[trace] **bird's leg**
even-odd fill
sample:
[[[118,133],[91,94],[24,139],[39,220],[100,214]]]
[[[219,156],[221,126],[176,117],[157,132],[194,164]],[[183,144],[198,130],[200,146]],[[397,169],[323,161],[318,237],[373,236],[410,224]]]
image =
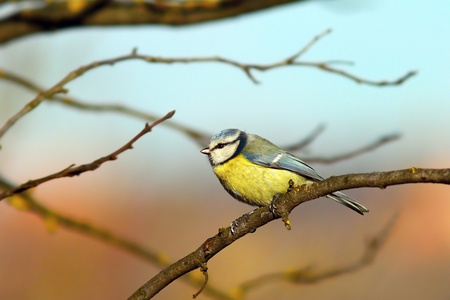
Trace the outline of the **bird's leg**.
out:
[[[275,194],[270,205],[269,206],[269,210],[273,215],[276,219],[277,218],[281,217],[284,223],[286,228],[289,230],[291,229],[291,226],[289,218],[283,214],[279,214],[276,204],[279,197],[283,195],[284,194]]]
[[[273,215],[275,217],[279,217],[277,210],[276,203],[279,197],[283,195],[279,193],[274,195],[272,200],[269,206],[269,210]]]
[[[269,205],[269,209],[275,218],[281,217],[284,223],[286,228],[289,230],[291,229],[291,226],[288,213],[280,213],[277,208],[276,206],[278,199],[284,194],[275,194],[273,197],[271,204]],[[291,191],[294,187],[294,182],[291,178],[288,183],[289,185],[287,191],[287,193]]]

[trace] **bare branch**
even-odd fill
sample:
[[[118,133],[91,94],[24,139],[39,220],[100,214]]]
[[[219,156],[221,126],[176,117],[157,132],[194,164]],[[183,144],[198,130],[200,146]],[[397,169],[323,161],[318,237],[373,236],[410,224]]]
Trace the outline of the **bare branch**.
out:
[[[278,272],[264,275],[249,281],[243,283],[237,287],[238,293],[244,295],[253,290],[269,283],[285,281],[296,284],[310,284],[320,282],[327,279],[354,272],[368,266],[375,260],[376,256],[380,251],[398,218],[398,214],[395,214],[384,227],[381,231],[369,240],[366,245],[365,250],[360,259],[350,264],[342,266],[337,266],[330,269],[321,271],[320,268],[315,269],[311,266],[295,270],[291,270],[284,272]]]
[[[303,158],[303,160],[309,163],[318,163],[329,164],[337,162],[343,160],[352,158],[357,156],[374,150],[386,144],[394,141],[399,139],[402,135],[394,133],[387,135],[381,137],[375,141],[359,149],[354,150],[349,152],[333,156],[327,158],[325,157],[315,157]]]
[[[333,67],[330,64],[342,63],[342,61],[331,61],[311,62],[292,60],[291,58],[297,55],[292,56],[292,57],[275,63],[263,65],[248,65],[247,68],[261,71],[265,71],[285,66],[298,66],[311,67],[319,69],[328,72],[340,75],[347,78],[352,80],[359,84],[364,84],[381,87],[389,86],[393,86],[400,85],[418,73],[417,71],[409,71],[404,75],[396,79],[392,80],[372,80],[363,78],[352,74],[344,70]],[[251,77],[252,81],[259,83],[252,75]]]
[[[117,159],[118,155],[125,151],[133,148],[132,145],[140,138],[147,133],[151,131],[153,127],[166,120],[170,118],[174,115],[175,111],[171,111],[161,118],[150,125],[147,122],[144,129],[140,132],[126,144],[110,154],[100,158],[90,163],[82,165],[76,166],[72,165],[65,169],[56,173],[37,179],[26,182],[13,189],[7,190],[0,194],[0,201],[5,198],[24,191],[37,186],[48,181],[59,178],[77,176],[84,172],[91,171],[95,170],[100,167],[103,163]]]
[[[208,269],[207,265],[205,262],[200,268],[201,271],[204,276],[204,282],[200,288],[200,290],[196,292],[193,296],[194,299],[198,297],[203,291],[207,285],[208,283],[209,276],[207,271]]]
[[[249,233],[253,232],[258,228],[275,219],[281,218],[285,221],[288,220],[289,213],[297,206],[304,202],[338,191],[352,188],[371,187],[384,188],[388,186],[411,183],[433,183],[450,184],[450,169],[426,169],[413,168],[403,170],[362,174],[354,174],[332,177],[320,182],[295,187],[287,193],[281,196],[276,200],[277,216],[271,213],[269,207],[263,207],[256,210],[251,214],[246,214],[234,222],[239,225],[234,228],[234,234],[231,234],[230,228],[220,229],[218,234],[208,239],[196,250],[163,270],[137,290],[129,299],[136,300],[150,299],[169,284],[184,274],[200,267],[227,246]]]
[[[115,104],[93,104],[80,101],[68,96],[63,96],[53,95],[47,100],[82,110],[101,112],[112,112],[135,117],[151,122],[157,120],[158,116],[128,107],[123,105]],[[304,158],[304,160],[311,163],[314,162],[327,164],[351,158],[364,153],[371,151],[388,143],[397,140],[401,136],[398,134],[391,134],[382,137],[368,145],[356,150],[346,153],[327,158],[321,157],[316,157]],[[198,130],[190,128],[185,125],[180,124],[172,120],[167,120],[163,125],[184,133],[202,147],[207,146],[211,134],[198,131]],[[45,93],[44,89],[31,81],[5,70],[0,70],[0,78],[17,84],[37,93]],[[297,143],[284,147],[285,150],[292,152],[301,150],[315,141],[318,136],[325,130],[325,124],[319,124],[309,135]]]
[[[392,80],[371,80],[356,76],[346,71],[332,67],[326,62],[301,62],[299,61],[292,64],[293,65],[314,67],[325,71],[337,74],[352,80],[360,84],[364,84],[381,87],[388,86],[394,86],[403,84],[406,81],[419,73],[415,70],[413,70],[408,72],[404,75],[396,79]]]
[[[159,116],[128,107],[123,105],[115,104],[95,104],[79,101],[72,97],[54,95],[48,98],[51,102],[57,103],[75,108],[81,110],[99,112],[112,112],[139,118],[149,122],[153,122],[157,120]],[[180,124],[172,120],[167,120],[161,124],[168,127],[169,127],[185,134],[196,142],[200,147],[205,147],[208,143],[211,135],[199,131]],[[0,79],[3,79],[19,85],[37,93],[44,93],[45,89],[33,82],[9,71],[4,70],[0,70]]]
[[[407,74],[393,81],[379,81],[367,80],[344,71],[329,66],[327,62],[304,62],[295,60],[298,56],[302,54],[324,35],[330,31],[328,30],[315,38],[301,50],[294,55],[275,63],[269,64],[261,64],[259,65],[242,63],[237,61],[217,56],[213,57],[187,58],[165,58],[143,55],[139,55],[134,48],[130,55],[125,55],[113,58],[94,62],[79,68],[71,72],[51,88],[45,91],[40,93],[7,121],[0,129],[0,138],[22,117],[36,107],[43,101],[50,98],[59,93],[66,93],[69,91],[63,87],[64,85],[84,74],[84,73],[100,66],[109,65],[124,61],[133,59],[142,60],[151,63],[163,63],[167,64],[180,63],[218,62],[234,66],[240,69],[247,75],[249,79],[255,83],[259,83],[252,73],[252,70],[266,71],[281,67],[292,65],[293,66],[305,66],[318,68],[329,72],[336,73],[360,83],[378,86],[399,85],[417,73],[414,71],[408,72]]]
[[[287,61],[293,62],[296,60],[308,51],[314,45],[320,40],[324,37],[332,32],[332,30],[330,29],[328,29],[313,38],[312,40],[296,53],[287,59]]]
[[[75,231],[99,240],[116,247],[129,252],[146,260],[153,263],[159,267],[168,265],[168,263],[162,259],[163,254],[143,247],[131,241],[121,237],[107,230],[83,221],[75,219],[55,211],[38,202],[29,192],[24,192],[19,195],[24,201],[25,210],[36,214],[45,220],[47,218],[54,218],[59,226],[63,227],[69,230]],[[3,178],[0,177],[0,187],[6,190],[13,190],[15,186],[8,182]]]
[[[383,86],[391,86],[400,85],[410,78],[417,74],[417,71],[410,71],[404,75],[394,80],[389,81],[387,80],[376,81],[363,78],[352,74],[346,71],[330,66],[333,64],[341,63],[349,64],[353,64],[352,62],[340,60],[313,62],[299,61],[298,59],[320,40],[327,35],[331,33],[331,29],[327,29],[322,33],[316,36],[298,52],[291,56],[283,60],[271,64],[261,65],[247,65],[246,73],[254,83],[258,83],[249,70],[253,69],[261,71],[265,71],[285,66],[304,66],[317,68],[332,73],[338,74],[354,81],[360,84],[364,84],[382,87]]]
[[[156,120],[159,118],[156,115],[138,110],[127,106],[118,104],[94,104],[80,101],[72,98],[64,97],[52,97],[51,101],[76,108],[81,110],[99,112],[112,112],[139,118],[151,122]],[[161,124],[167,127],[171,128],[183,133],[196,142],[199,146],[204,147],[208,144],[211,135],[189,127],[181,124],[172,120],[169,120]]]
[[[82,110],[101,112],[112,112],[135,117],[151,122],[157,120],[158,116],[128,107],[123,105],[113,104],[93,104],[80,101],[68,96],[59,96],[55,95],[47,99],[53,102],[65,105]],[[321,157],[316,157],[304,158],[304,160],[311,163],[314,162],[328,164],[347,159],[352,158],[358,155],[371,151],[388,143],[396,140],[400,138],[400,134],[391,134],[382,137],[368,145],[356,150],[346,153],[327,158]],[[208,144],[211,134],[198,131],[198,130],[190,128],[185,125],[180,124],[172,120],[168,120],[162,124],[185,134],[203,148]],[[5,70],[0,70],[0,79],[4,79],[17,84],[37,93],[44,93],[44,89],[31,81]],[[297,143],[284,147],[285,150],[292,152],[301,150],[312,143],[326,128],[324,124],[319,124],[309,135]]]

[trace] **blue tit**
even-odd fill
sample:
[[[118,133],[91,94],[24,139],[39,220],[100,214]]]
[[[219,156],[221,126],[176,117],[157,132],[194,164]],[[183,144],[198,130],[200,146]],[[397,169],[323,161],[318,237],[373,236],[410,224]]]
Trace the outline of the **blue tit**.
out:
[[[279,148],[269,141],[257,135],[247,133],[237,129],[226,129],[212,136],[209,146],[200,151],[208,156],[213,171],[227,192],[236,199],[253,206],[269,206],[275,196],[286,193],[289,189],[291,179],[295,186],[324,180],[321,176],[310,166],[295,156]],[[348,196],[340,192],[335,192],[326,196],[346,206],[362,215],[368,212],[367,208]]]

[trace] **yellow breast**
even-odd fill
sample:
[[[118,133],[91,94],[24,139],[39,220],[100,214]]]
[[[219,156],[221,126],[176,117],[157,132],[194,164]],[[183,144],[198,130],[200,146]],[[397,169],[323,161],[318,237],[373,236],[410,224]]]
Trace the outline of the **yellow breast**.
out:
[[[263,167],[252,163],[245,158],[242,153],[226,163],[214,167],[213,170],[216,175],[222,184],[229,193],[239,200],[251,205],[262,206],[266,206],[270,204],[274,195],[286,193],[289,187],[289,180],[293,180],[295,185],[299,185],[307,183],[307,179],[295,173],[288,171]]]

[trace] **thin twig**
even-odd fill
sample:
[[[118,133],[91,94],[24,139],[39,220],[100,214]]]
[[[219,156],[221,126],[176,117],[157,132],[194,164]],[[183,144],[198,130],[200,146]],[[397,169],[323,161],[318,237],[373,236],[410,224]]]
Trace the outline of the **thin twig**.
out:
[[[200,288],[193,296],[194,299],[196,299],[203,291],[207,285],[208,284],[209,276],[207,270],[208,272],[208,268],[206,263],[205,263],[201,265],[200,269],[202,273],[204,276],[204,282]]]
[[[325,130],[326,126],[323,124],[319,124],[309,135],[299,142],[289,146],[283,147],[284,150],[292,152],[301,150],[302,149],[309,145],[314,141],[315,141],[320,134]]]
[[[311,157],[303,158],[303,160],[309,163],[319,163],[328,164],[335,163],[342,160],[349,159],[362,154],[369,152],[378,148],[388,143],[398,140],[402,135],[395,133],[387,135],[381,137],[375,141],[358,149],[345,153],[337,155],[330,157]]]
[[[133,148],[132,144],[144,135],[152,130],[153,127],[166,120],[170,118],[174,115],[175,111],[171,111],[161,118],[150,125],[147,122],[144,129],[140,131],[137,135],[124,145],[115,151],[110,154],[100,158],[90,163],[82,165],[76,166],[72,165],[67,168],[55,173],[38,179],[32,180],[20,185],[13,189],[7,190],[0,194],[0,201],[5,198],[24,191],[37,186],[48,181],[59,178],[77,176],[84,172],[91,171],[95,170],[100,167],[103,163],[117,159],[118,155],[127,150]]]
[[[401,85],[402,84],[413,76],[417,75],[418,71],[414,70],[408,72],[404,75],[396,79],[392,80],[372,80],[359,77],[341,69],[336,68],[332,67],[328,64],[323,62],[307,62],[299,61],[292,64],[292,65],[303,66],[311,67],[320,69],[328,72],[337,74],[352,80],[359,84],[363,84],[380,87]]]
[[[141,111],[124,105],[116,104],[93,104],[79,101],[72,99],[68,100],[67,98],[61,99],[55,99],[55,98],[50,101],[66,105],[82,110],[100,112],[112,112],[135,117],[148,121],[152,121],[157,120],[158,116],[153,114]],[[169,120],[163,123],[164,126],[174,129],[185,134],[190,138],[196,142],[199,146],[204,147],[208,144],[210,138],[210,134],[204,133],[197,130],[181,124],[172,120]]]
[[[314,45],[320,40],[324,37],[332,32],[331,28],[329,29],[328,29],[316,36],[307,44],[301,49],[296,53],[290,57],[285,61],[289,62],[293,62],[304,54],[310,49],[311,49],[313,45]]]

